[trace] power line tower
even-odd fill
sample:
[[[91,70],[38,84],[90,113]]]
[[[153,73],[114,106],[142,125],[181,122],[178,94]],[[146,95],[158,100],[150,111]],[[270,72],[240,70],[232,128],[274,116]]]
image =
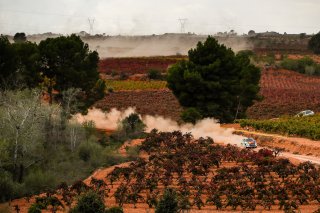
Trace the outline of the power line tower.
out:
[[[90,29],[89,34],[92,35],[93,35],[94,29],[94,24],[95,20],[93,17],[92,19],[88,18],[88,21]]]
[[[188,20],[189,19],[184,18],[180,18],[179,20],[178,18],[180,25],[180,31],[181,33],[185,33],[185,27]]]

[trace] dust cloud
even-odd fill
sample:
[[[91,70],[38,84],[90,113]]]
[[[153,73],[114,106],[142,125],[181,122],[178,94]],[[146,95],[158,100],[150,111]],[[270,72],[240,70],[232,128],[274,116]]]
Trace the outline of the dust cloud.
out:
[[[87,115],[75,114],[74,118],[77,122],[82,123],[86,121],[93,121],[95,124],[96,128],[110,130],[116,130],[120,122],[124,119],[131,114],[135,112],[134,108],[129,108],[124,111],[119,111],[115,108],[111,109],[108,113],[105,113],[98,109],[94,108],[88,110],[88,114]]]
[[[142,120],[146,126],[146,132],[150,132],[153,128],[163,132],[180,131],[184,133],[190,132],[195,138],[206,137],[211,137],[215,142],[235,145],[240,146],[240,143],[243,138],[242,136],[232,134],[233,130],[232,128],[225,128],[221,127],[218,121],[214,119],[207,118],[200,121],[195,124],[196,125],[188,124],[180,125],[176,122],[170,119],[159,116],[153,116],[148,115],[144,116],[140,116]],[[89,109],[88,114],[84,116],[78,114],[74,117],[77,121],[81,123],[85,121],[94,121],[97,128],[101,129],[112,130],[116,130],[119,123],[126,117],[131,114],[135,112],[134,108],[129,108],[124,111],[119,111],[113,108],[107,114],[98,109],[94,108],[93,109]]]
[[[189,50],[196,47],[196,46],[199,41],[204,42],[207,38],[207,36],[195,35],[186,35],[170,34],[168,35],[142,36],[113,36],[102,40],[98,39],[85,39],[83,40],[89,44],[90,49],[97,50],[101,58],[112,57],[126,57],[159,56],[182,55],[187,55]],[[244,37],[236,37],[224,38],[220,37],[222,38],[217,38],[219,42],[233,49],[233,51],[237,52],[241,50],[252,49],[254,45]]]
[[[208,35],[184,34],[164,34],[162,35],[136,36],[87,36],[81,37],[84,42],[88,43],[90,50],[96,50],[99,54],[100,58],[117,57],[137,57],[160,56],[183,55],[187,55],[189,50],[196,47],[196,46],[199,41],[203,42],[207,39]],[[237,52],[241,50],[252,49],[254,44],[246,37],[237,36],[237,37],[217,37],[215,38],[221,43],[233,49],[233,51]],[[46,37],[57,37],[58,35],[47,36],[34,35],[28,36],[28,40],[34,42],[38,43],[42,40],[46,39]]]

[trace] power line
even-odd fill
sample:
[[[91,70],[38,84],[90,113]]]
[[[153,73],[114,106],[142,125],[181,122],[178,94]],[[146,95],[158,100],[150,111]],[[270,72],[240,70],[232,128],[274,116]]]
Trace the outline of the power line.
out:
[[[184,18],[180,18],[179,20],[178,18],[180,25],[180,31],[181,33],[185,33],[185,27],[188,19]]]
[[[90,35],[93,35],[94,29],[94,24],[95,20],[93,17],[92,19],[88,18],[88,21],[90,29],[89,31]]]

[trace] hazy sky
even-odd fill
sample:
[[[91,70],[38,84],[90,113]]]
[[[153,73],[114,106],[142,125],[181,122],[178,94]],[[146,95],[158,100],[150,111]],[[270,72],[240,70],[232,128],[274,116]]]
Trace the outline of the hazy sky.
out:
[[[168,32],[180,32],[179,18],[188,18],[185,28],[187,32],[194,32],[200,34],[212,34],[221,31],[229,31],[233,29],[239,33],[247,33],[251,28],[257,32],[266,31],[272,31],[292,33],[298,33],[302,32],[313,33],[320,31],[320,0],[156,0],[36,0],[0,0],[0,33],[5,34],[13,34],[19,31],[29,34],[46,32],[65,33],[79,32],[83,30],[89,32],[88,18],[94,18],[94,33],[104,33],[112,35],[119,34],[160,34]]]

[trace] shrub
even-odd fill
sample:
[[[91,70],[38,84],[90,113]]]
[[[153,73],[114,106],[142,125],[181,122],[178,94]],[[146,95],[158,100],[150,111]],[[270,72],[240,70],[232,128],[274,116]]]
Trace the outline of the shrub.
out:
[[[12,198],[14,193],[14,183],[13,183],[11,175],[10,175],[6,172],[4,172],[0,170],[0,203],[8,200]]]
[[[124,72],[121,72],[120,75],[120,80],[127,80],[128,78],[128,74]]]
[[[113,87],[110,87],[106,90],[110,93],[113,93],[114,91]]]
[[[104,212],[107,213],[123,213],[123,209],[120,207],[112,207],[108,209]]]
[[[118,139],[122,140],[138,138],[142,137],[145,129],[145,125],[142,121],[137,113],[132,113],[122,121],[116,134],[118,134]]]
[[[159,70],[153,69],[151,69],[149,70],[147,75],[149,79],[157,80],[161,80],[162,78],[161,72]]]
[[[87,145],[81,145],[79,148],[79,155],[80,159],[86,162],[89,161],[89,160],[91,156],[91,150],[89,146]]]
[[[35,203],[31,205],[28,210],[28,213],[41,213],[41,209],[38,204]]]
[[[178,205],[177,196],[176,192],[172,189],[171,188],[167,188],[165,191],[158,204],[156,207],[155,213],[174,213],[178,212]]]
[[[79,158],[84,161],[87,162],[95,157],[95,155],[99,155],[101,149],[100,145],[92,141],[82,143],[79,147]]]
[[[313,66],[306,66],[305,69],[305,74],[310,75],[314,75],[316,70],[317,69]]]
[[[118,73],[118,72],[113,70],[112,69],[111,76],[113,77],[119,74]]]
[[[80,197],[78,200],[77,204],[71,211],[71,212],[76,213],[104,213],[105,211],[105,205],[102,199],[97,193],[93,191],[90,191],[86,193],[80,196]]]
[[[56,180],[54,175],[48,172],[44,172],[39,170],[38,171],[32,172],[26,176],[25,180],[25,184],[26,192],[30,194],[37,194],[45,190],[52,189],[54,189],[56,185]]]
[[[306,57],[298,60],[288,59],[288,58],[283,60],[280,65],[282,68],[298,72],[303,74],[314,75],[319,75],[320,73],[320,65],[319,65],[310,58],[308,57]]]
[[[308,45],[310,50],[311,50],[316,54],[320,54],[320,32],[318,33],[311,38]]]
[[[133,160],[137,159],[139,156],[139,146],[134,146],[132,147],[128,147],[126,150],[126,152],[129,158]]]
[[[114,153],[107,152],[103,154],[105,155],[104,159],[104,165],[107,166],[111,166],[116,165],[122,163],[126,161],[126,158],[121,155],[122,154]]]
[[[184,110],[181,114],[181,119],[185,122],[193,123],[194,124],[203,117],[201,115],[196,108],[191,108],[193,107],[189,108],[188,108]]]

